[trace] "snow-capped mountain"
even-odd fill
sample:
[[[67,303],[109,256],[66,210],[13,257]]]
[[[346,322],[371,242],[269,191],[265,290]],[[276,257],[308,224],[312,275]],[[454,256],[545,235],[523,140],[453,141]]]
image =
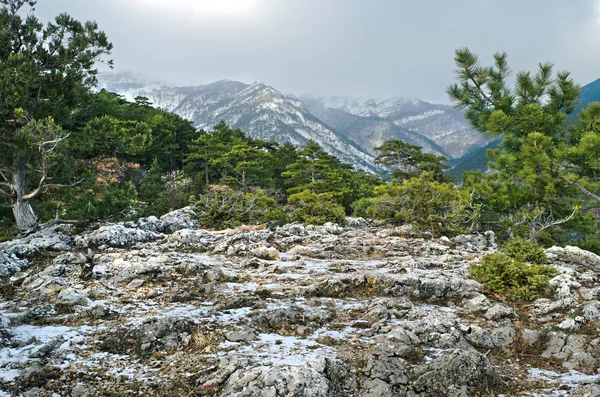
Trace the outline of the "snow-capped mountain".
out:
[[[196,127],[209,130],[220,121],[224,120],[233,127],[241,129],[251,136],[260,139],[301,145],[311,138],[322,146],[324,150],[336,156],[345,162],[354,164],[360,168],[367,170],[376,170],[373,156],[328,126],[310,113],[302,101],[284,95],[280,92],[262,83],[248,84],[226,80],[200,86],[178,87],[149,81],[139,80],[129,74],[104,74],[99,76],[98,88],[118,93],[131,101],[137,96],[147,97],[153,105],[175,113],[192,121]]]
[[[225,80],[206,85],[190,86],[176,86],[154,81],[141,79],[131,74],[111,73],[99,75],[98,88],[117,93],[132,101],[138,96],[147,97],[153,105],[172,112],[192,121],[197,128],[210,129],[222,120],[256,138],[300,145],[311,139],[319,143],[324,149],[342,160],[366,170],[379,169],[373,162],[378,153],[373,149],[389,139],[399,139],[411,144],[419,145],[427,152],[442,154],[452,159],[460,157],[472,150],[488,144],[487,138],[471,128],[462,114],[447,106],[430,104],[416,99],[397,99],[381,100],[338,97],[324,98],[299,98],[281,92],[260,82],[249,84],[235,81]]]
[[[408,143],[422,147],[424,151],[449,156],[445,149],[425,136],[397,125],[393,122],[366,108],[352,107],[354,113],[348,112],[344,107],[336,108],[322,102],[318,99],[304,98],[304,101],[308,108],[315,116],[374,156],[378,154],[374,149],[390,139],[398,139]],[[381,114],[385,114],[385,107],[380,108]]]
[[[430,151],[438,151],[442,147],[442,153],[452,159],[459,158],[473,150],[486,145],[490,142],[489,138],[472,128],[462,112],[456,110],[450,106],[433,104],[417,99],[394,98],[384,100],[341,97],[322,97],[314,99],[304,98],[310,109],[314,113],[318,113],[320,118],[327,123],[337,124],[335,120],[344,120],[344,114],[352,115],[363,118],[380,119],[393,122],[397,126],[405,130],[418,133],[438,145],[437,149],[426,142],[419,145]],[[341,133],[349,126],[339,126]]]

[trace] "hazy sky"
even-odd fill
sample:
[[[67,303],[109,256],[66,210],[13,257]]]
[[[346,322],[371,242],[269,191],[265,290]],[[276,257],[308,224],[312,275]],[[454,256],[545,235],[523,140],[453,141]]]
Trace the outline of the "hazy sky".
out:
[[[600,0],[117,0],[38,0],[37,11],[42,18],[49,19],[61,12],[67,12],[79,19],[96,20],[115,46],[113,57],[117,71],[131,71],[146,77],[181,84],[203,84],[222,79],[233,79],[247,82],[262,81],[286,93],[322,95],[385,96],[415,97],[436,102],[448,102],[444,89],[453,81],[453,54],[456,47],[469,46],[487,63],[495,51],[508,51],[513,69],[534,69],[539,62],[552,61],[558,69],[571,71],[576,81],[583,85],[600,78]]]

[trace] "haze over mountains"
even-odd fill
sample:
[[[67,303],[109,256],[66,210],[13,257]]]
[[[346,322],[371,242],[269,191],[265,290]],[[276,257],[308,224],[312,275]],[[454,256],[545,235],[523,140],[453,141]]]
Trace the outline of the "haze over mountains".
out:
[[[120,73],[100,74],[98,88],[118,93],[131,100],[138,96],[147,97],[153,105],[175,113],[192,121],[197,128],[209,129],[222,120],[256,138],[300,145],[312,138],[328,152],[363,169],[373,171],[377,169],[374,160],[378,153],[373,149],[389,139],[398,139],[423,147],[425,151],[444,155],[452,160],[456,160],[488,144],[489,140],[485,135],[475,131],[461,113],[450,106],[429,103],[416,99],[393,98],[389,99],[364,99],[344,97],[297,97],[285,95],[276,89],[259,82],[249,84],[226,80],[199,86],[174,86],[158,82],[141,79],[132,74]]]

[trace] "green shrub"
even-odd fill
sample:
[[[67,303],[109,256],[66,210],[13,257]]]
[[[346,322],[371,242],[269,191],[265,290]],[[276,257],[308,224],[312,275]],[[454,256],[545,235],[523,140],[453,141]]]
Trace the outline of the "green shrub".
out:
[[[52,219],[55,215],[59,215],[62,219],[77,220],[100,220],[111,219],[115,220],[128,217],[135,213],[139,210],[140,206],[135,186],[130,182],[119,184],[111,184],[107,186],[99,185],[87,186],[82,189],[64,189],[64,200],[47,201],[39,204],[36,208],[42,216],[42,219]]]
[[[587,240],[589,241],[578,242],[576,245],[580,248],[594,253],[598,255],[600,255],[600,241],[598,240]]]
[[[139,188],[139,199],[145,203],[143,215],[148,216],[152,215],[159,216],[176,209],[183,208],[189,204],[189,197],[191,194],[191,186],[192,182],[190,178],[186,178],[181,172],[175,172],[163,173],[159,171],[157,166],[153,166],[153,168],[145,175]]]
[[[18,233],[16,228],[12,226],[8,226],[3,223],[5,222],[0,222],[0,243],[2,242],[11,240],[17,237]]]
[[[220,185],[212,185],[209,192],[199,197],[198,199],[192,198],[191,201],[192,206],[197,214],[198,219],[204,228],[221,229],[236,227],[242,225],[254,225],[266,223],[273,224],[281,224],[286,222],[286,214],[281,208],[277,206],[275,200],[264,193],[262,189],[257,189],[247,192],[242,192],[236,191],[229,187]]]
[[[288,199],[289,208],[291,213],[290,217],[292,221],[302,222],[307,224],[320,225],[329,222],[333,222],[341,224],[345,224],[346,220],[346,216],[344,207],[337,203],[332,195],[327,193],[318,194],[314,193],[309,190],[304,191],[291,195]]]
[[[351,204],[354,216],[357,217],[370,218],[368,217],[374,218],[376,217],[374,211],[368,211],[373,205],[373,198],[361,198]]]
[[[421,176],[407,180],[402,183],[395,181],[389,184],[377,186],[375,190],[376,197],[360,201],[354,204],[355,215],[376,219],[380,219],[400,223],[410,223],[416,231],[430,231],[434,236],[445,235],[452,236],[466,231],[471,228],[479,213],[479,208],[470,205],[468,191],[456,189],[452,183],[444,183],[433,180],[431,175],[426,172]]]
[[[506,242],[503,246],[503,252],[512,258],[516,259],[523,262],[527,262],[537,264],[541,264],[546,263],[547,259],[544,248],[528,240],[520,238],[516,238]]]
[[[513,300],[531,301],[536,299],[548,289],[548,280],[557,274],[557,270],[552,267],[538,264],[527,264],[522,261],[501,253],[493,253],[483,256],[481,265],[472,265],[469,269],[470,276],[483,284],[485,288],[493,292],[507,296]]]

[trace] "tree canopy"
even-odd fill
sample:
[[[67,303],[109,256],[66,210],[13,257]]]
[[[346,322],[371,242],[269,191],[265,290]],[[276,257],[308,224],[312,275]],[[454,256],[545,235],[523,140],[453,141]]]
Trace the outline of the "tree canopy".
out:
[[[466,110],[466,116],[479,131],[502,138],[500,148],[488,151],[490,166],[495,172],[491,175],[483,176],[472,175],[464,178],[466,187],[469,187],[490,212],[499,214],[512,236],[515,227],[522,225],[529,228],[529,238],[535,240],[539,233],[554,226],[572,224],[581,206],[590,199],[598,203],[600,198],[596,192],[598,188],[597,164],[600,152],[600,142],[597,117],[600,113],[600,104],[592,103],[577,115],[573,114],[579,101],[579,87],[567,72],[554,73],[554,65],[547,63],[539,64],[537,73],[522,72],[516,73],[514,87],[508,83],[512,72],[505,53],[496,53],[492,66],[482,66],[477,56],[467,48],[457,49],[455,57],[457,82],[448,88],[448,93],[458,108]]]
[[[431,177],[439,181],[448,181],[450,178],[443,172],[451,167],[447,163],[447,158],[443,156],[423,152],[421,147],[415,145],[411,145],[400,140],[388,140],[374,150],[381,152],[375,160],[377,164],[392,168],[392,177],[399,180],[403,180],[418,176],[424,172],[429,172]]]
[[[0,139],[4,144],[0,147],[0,194],[10,199],[18,227],[23,230],[34,228],[37,223],[37,218],[29,202],[43,191],[52,179],[48,166],[49,159],[68,135],[63,133],[60,125],[70,119],[84,101],[96,79],[95,64],[111,53],[112,47],[105,35],[94,22],[82,23],[65,14],[58,15],[54,21],[45,25],[29,12],[35,5],[36,1],[16,0],[1,0],[0,5],[0,86]]]

